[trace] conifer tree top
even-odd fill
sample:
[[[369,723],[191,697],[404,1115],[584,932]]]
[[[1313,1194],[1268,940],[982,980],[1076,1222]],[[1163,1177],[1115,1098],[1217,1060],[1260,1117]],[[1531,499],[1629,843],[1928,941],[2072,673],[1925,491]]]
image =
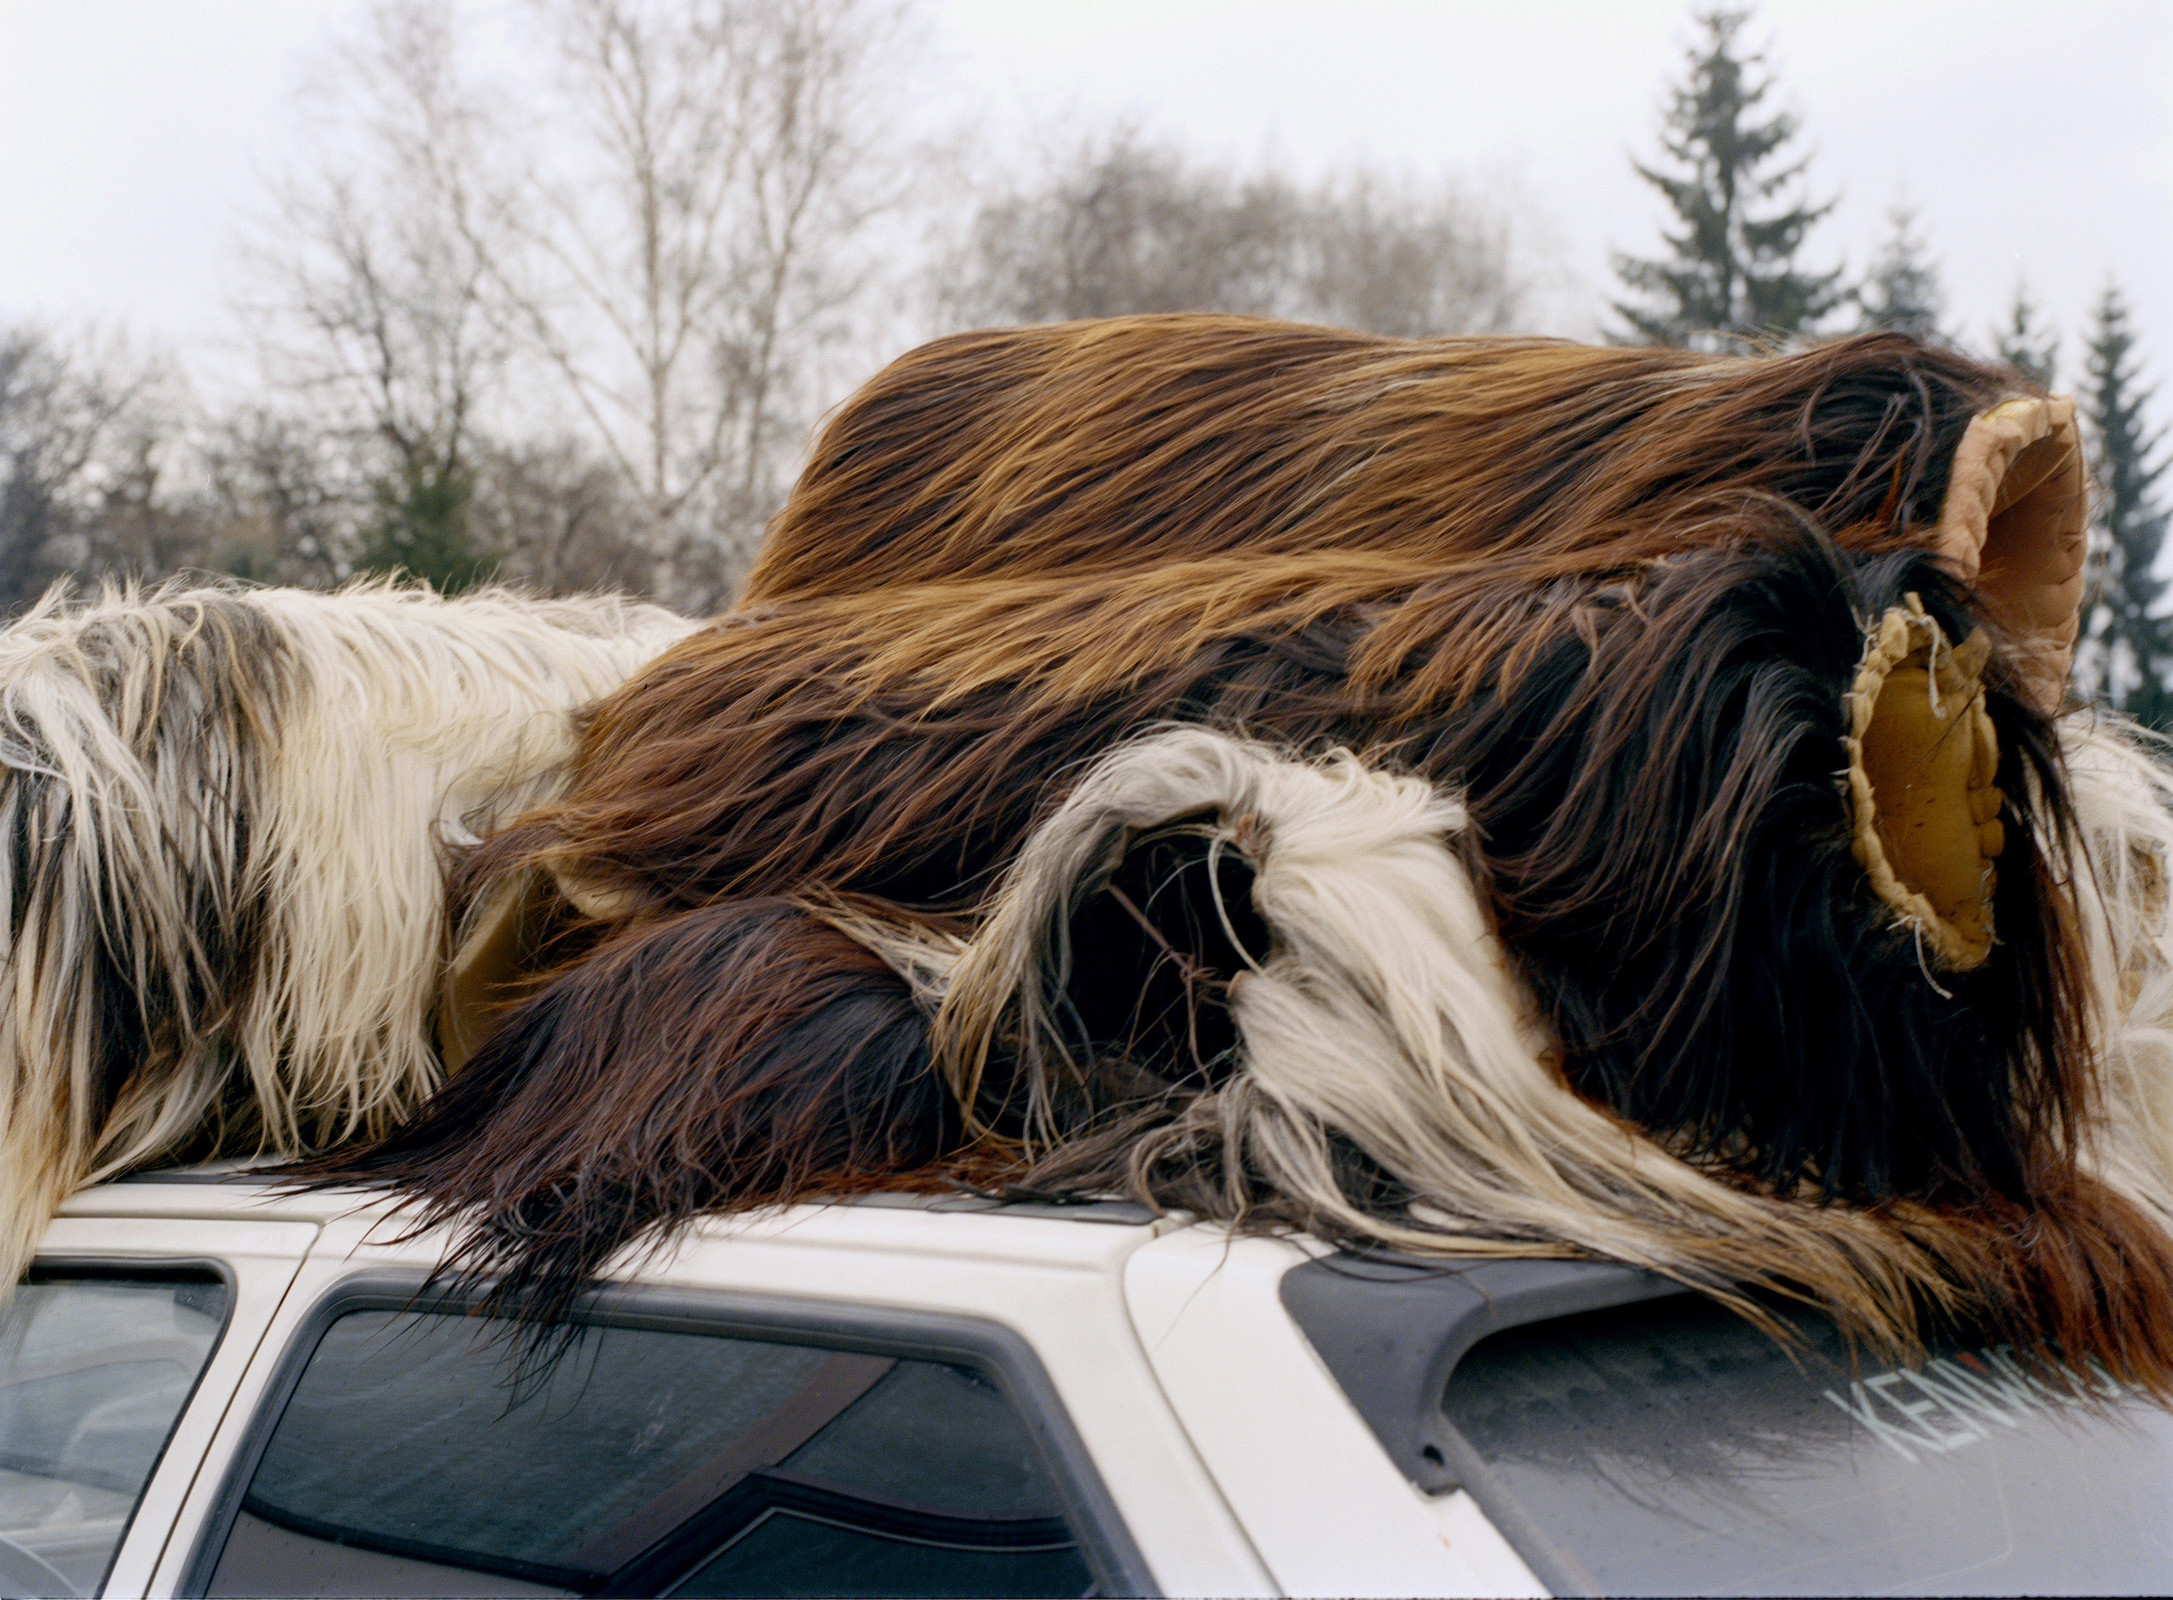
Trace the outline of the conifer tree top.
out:
[[[2092,689],[2117,708],[2164,729],[2173,729],[2173,619],[2166,615],[2167,580],[2157,570],[2172,516],[2158,499],[2156,489],[2172,463],[2161,455],[2166,433],[2150,430],[2145,413],[2155,390],[2145,385],[2125,299],[2116,285],[2108,284],[2097,304],[2085,353],[2085,413],[2096,448],[2095,466],[2099,489],[2093,530],[2096,592],[2084,629]]]
[[[2049,389],[2054,386],[2057,370],[2058,335],[2039,323],[2039,309],[2025,282],[2018,280],[2010,306],[2006,326],[1992,329],[1992,342],[1995,355],[2029,380]]]
[[[1688,80],[1671,88],[1662,126],[1663,165],[1633,164],[1638,174],[1662,193],[1676,221],[1661,233],[1670,254],[1656,259],[1616,254],[1615,273],[1638,298],[1614,303],[1632,342],[1721,349],[1807,336],[1845,298],[1840,269],[1816,274],[1799,270],[1795,259],[1809,229],[1832,210],[1832,200],[1811,204],[1801,193],[1808,158],[1789,159],[1788,148],[1799,132],[1796,117],[1781,110],[1757,121],[1758,111],[1775,87],[1759,53],[1742,50],[1737,39],[1751,13],[1721,8],[1696,15],[1704,38],[1690,49]]]
[[[1904,201],[1897,201],[1888,211],[1888,234],[1855,296],[1861,311],[1860,332],[1884,329],[1903,332],[1925,341],[1939,341],[1945,338],[1940,325],[1945,303],[1938,270],[1929,256],[1924,238],[1918,231],[1916,208]]]

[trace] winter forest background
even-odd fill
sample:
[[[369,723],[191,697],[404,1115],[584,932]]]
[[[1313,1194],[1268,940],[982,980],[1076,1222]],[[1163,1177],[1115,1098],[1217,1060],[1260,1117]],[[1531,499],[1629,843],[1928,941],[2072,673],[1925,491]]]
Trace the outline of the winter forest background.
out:
[[[913,6],[886,0],[542,0],[525,9],[533,72],[477,71],[457,8],[438,0],[375,0],[315,69],[290,150],[243,234],[234,310],[259,374],[245,401],[206,402],[177,358],[96,326],[0,321],[0,610],[19,611],[56,579],[206,570],[311,586],[401,570],[453,588],[493,576],[545,590],[622,588],[700,612],[725,605],[819,415],[896,350],[952,328],[1138,311],[1215,309],[1300,318],[1397,334],[1524,331],[1539,326],[1560,274],[1483,186],[1351,163],[1324,178],[1207,160],[1133,123],[1062,127],[1000,161],[965,137],[896,138],[897,95],[926,31]],[[1620,177],[1650,197],[1650,245],[1618,255],[1598,327],[1613,340],[1767,349],[1864,328],[1896,327],[2002,361],[2082,399],[2100,488],[2080,688],[2162,724],[2173,723],[2173,624],[2157,563],[2167,526],[2164,433],[2152,430],[2153,368],[2119,282],[2107,280],[2083,326],[2053,328],[2021,280],[1996,326],[1952,324],[1918,210],[1897,203],[1878,254],[1857,272],[1835,266],[1821,236],[1842,174],[1823,172],[1749,12],[1698,12],[1657,120]]]

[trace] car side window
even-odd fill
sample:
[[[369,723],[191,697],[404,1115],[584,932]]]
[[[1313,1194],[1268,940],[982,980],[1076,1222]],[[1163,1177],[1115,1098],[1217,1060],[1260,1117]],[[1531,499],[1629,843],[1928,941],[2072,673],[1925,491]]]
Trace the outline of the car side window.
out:
[[[540,1376],[521,1377],[500,1325],[460,1315],[358,1309],[336,1317],[319,1338],[252,1471],[207,1585],[211,1594],[1081,1595],[1096,1581],[1031,1433],[991,1375],[973,1362],[651,1326],[592,1325]]]
[[[224,1326],[231,1296],[226,1282],[209,1272],[142,1277],[38,1270],[17,1287],[0,1318],[0,1594],[94,1595],[102,1584],[140,1498]]]

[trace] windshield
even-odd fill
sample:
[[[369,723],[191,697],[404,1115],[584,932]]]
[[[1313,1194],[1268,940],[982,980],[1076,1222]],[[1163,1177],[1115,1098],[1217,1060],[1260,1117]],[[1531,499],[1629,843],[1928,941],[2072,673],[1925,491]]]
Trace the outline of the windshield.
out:
[[[2004,1348],[1946,1348],[1914,1370],[1854,1362],[1833,1328],[1809,1316],[1795,1320],[1802,1346],[1792,1352],[1731,1313],[1691,1295],[1514,1327],[1476,1345],[1450,1377],[1443,1412],[1484,1465],[1485,1482],[1471,1485],[1500,1520],[1546,1547],[1529,1552],[1562,1579],[1605,1594],[1826,1593],[2160,1593],[2173,1575],[2173,1414],[2095,1371],[2074,1396],[2037,1383]]]

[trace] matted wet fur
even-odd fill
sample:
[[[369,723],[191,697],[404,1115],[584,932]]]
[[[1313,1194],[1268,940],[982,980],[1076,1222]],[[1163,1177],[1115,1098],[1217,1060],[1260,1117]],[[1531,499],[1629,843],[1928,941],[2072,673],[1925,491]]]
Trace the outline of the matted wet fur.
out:
[[[16,1281],[56,1204],[75,1187],[156,1159],[291,1152],[385,1131],[418,1105],[441,1077],[430,1023],[444,965],[444,847],[551,792],[573,747],[571,708],[611,687],[688,626],[663,611],[613,600],[538,601],[495,590],[446,601],[420,588],[365,586],[334,593],[175,583],[148,593],[114,589],[78,604],[56,589],[0,637],[0,888],[9,912],[0,1044],[0,1284]]]
[[[397,1133],[359,1152],[338,1152],[297,1170],[421,1191],[425,1225],[453,1221],[460,1239],[446,1269],[492,1279],[492,1301],[544,1322],[555,1319],[624,1246],[702,1214],[896,1186],[958,1147],[963,1118],[930,1062],[927,1020],[907,983],[874,953],[804,907],[777,900],[730,901],[617,932],[540,994],[512,1007],[484,1050]]]
[[[1469,587],[1338,609],[1295,626],[1218,639],[1129,694],[1037,706],[1013,684],[905,709],[853,690],[843,648],[767,714],[759,698],[785,682],[753,647],[787,610],[725,630],[750,649],[745,701],[718,697],[705,737],[744,843],[713,903],[632,918],[523,1004],[413,1135],[315,1165],[319,1180],[392,1183],[460,1230],[454,1266],[500,1272],[513,1300],[554,1308],[618,1249],[697,1214],[921,1181],[950,1170],[1067,1193],[1119,1189],[1212,1216],[1400,1249],[1587,1251],[1643,1262],[1725,1295],[1728,1281],[1792,1285],[1877,1340],[1906,1346],[1921,1316],[1990,1319],[2023,1343],[2097,1355],[2134,1382],[2167,1385],[2173,1246],[2133,1193],[2102,1183],[2078,1155],[2096,1124],[2078,947],[2055,878],[2070,871],[2064,780],[2051,727],[1993,666],[1989,697],[2012,801],[1993,959],[1975,972],[1936,973],[1854,864],[1836,766],[1845,688],[1872,618],[1914,592],[1953,635],[1969,626],[1968,598],[1923,555],[1846,556],[1784,506],[1738,507],[1759,534],[1640,565],[1604,584],[1534,593],[1505,576],[1490,603],[1519,608],[1527,647],[1460,692],[1422,649],[1363,691],[1353,668],[1382,632],[1413,636],[1408,607],[1472,603]],[[1432,847],[1506,945],[1523,1011],[1489,1049],[1558,1097],[1537,1107],[1587,1130],[1573,1139],[1509,1127],[1383,1155],[1334,1086],[1368,1082],[1377,1108],[1418,1090],[1373,1059],[1344,1071],[1321,1059],[1336,1026],[1311,1031],[1316,1131],[1292,1134],[1312,1173],[1258,1158],[1253,1036],[1223,996],[1274,948],[1242,848],[1208,865],[1167,814],[1116,829],[1058,895],[1018,888],[1052,846],[1035,826],[1097,756],[1175,713],[1304,755],[1341,747],[1460,818]],[[689,946],[708,950],[732,1006],[791,1026],[710,1029],[683,984],[630,981]],[[893,975],[832,934],[836,979],[881,1028],[804,1018],[796,1009],[825,923],[886,954]],[[945,1008],[936,1050],[984,1137],[963,1145],[952,1100],[930,1095],[913,993]],[[1360,986],[1409,1061],[1407,1013],[1444,957],[1437,948],[1396,993]],[[956,969],[984,970],[1008,942],[1018,957],[962,1026]],[[687,1112],[592,1121],[568,1111],[630,1098]],[[840,815],[804,851],[778,840],[836,794]],[[835,1028],[871,1042],[796,1056],[777,1041]],[[1060,976],[1035,1028],[999,1019],[1047,988],[1036,961]],[[739,941],[776,937],[803,954],[771,966]],[[1486,1205],[1445,1180],[1498,1170]],[[1386,882],[1348,886],[1360,927]],[[729,1142],[700,1133],[722,1103],[735,1108]],[[897,1113],[879,1145],[860,1116],[878,1104]],[[1020,933],[1021,900],[1059,921]],[[1048,827],[1092,800],[1102,767]],[[765,1135],[745,1110],[785,1106]],[[1401,1121],[1429,1128],[1431,1091]],[[1536,1214],[1507,1194],[1555,1192]],[[1549,1147],[1546,1184],[1521,1164]]]
[[[1026,1031],[944,1029],[935,1059],[961,1088],[979,1139],[909,1172],[957,1107],[927,1100],[904,997],[935,1008],[1004,916],[1006,874],[1100,757],[1168,721],[1245,734],[1301,765],[1334,749],[1464,807],[1452,855],[1530,999],[1526,1065],[1612,1140],[1690,1173],[1713,1216],[1789,1219],[1709,1228],[1688,1214],[1668,1255],[1669,1186],[1615,1194],[1623,1170],[1593,1156],[1551,1222],[1495,1218],[1504,1247],[1624,1254],[1726,1293],[1722,1280],[1795,1283],[1857,1329],[1905,1346],[1922,1316],[1981,1317],[2165,1391],[2173,1366],[2164,1188],[2139,1179],[2154,1153],[2104,1139],[2104,1110],[2140,1082],[2144,1050],[2097,1083],[2105,938],[2087,931],[2096,862],[2077,854],[2045,682],[2021,670],[2049,620],[2025,605],[2011,560],[1934,566],[1952,465],[1978,414],[2031,390],[2012,375],[1890,335],[1753,360],[1520,341],[1397,341],[1224,318],[1154,318],[961,335],[903,357],[827,427],[736,612],[700,632],[589,713],[570,793],[488,841],[463,866],[463,899],[518,882],[559,884],[608,958],[549,974],[477,1059],[507,1117],[542,1117],[537,1159],[494,1130],[487,1159],[442,1136],[317,1163],[313,1179],[390,1182],[460,1229],[456,1268],[509,1271],[547,1310],[615,1248],[694,1214],[952,1176],[1090,1190],[1106,1183],[1243,1223],[1463,1252],[1489,1228],[1482,1216],[1426,1239],[1444,1168],[1389,1160],[1324,1111],[1310,1126],[1310,1177],[1254,1161],[1259,1124],[1223,1117],[1247,1078],[1243,1019],[1225,997],[1267,933],[1243,853],[1191,857],[1184,826],[1110,844],[1050,945],[1093,941],[1099,979],[1063,987],[1066,1051],[1036,1056]],[[1954,643],[1979,621],[1995,636],[1987,683],[2008,806],[1991,960],[1973,973],[1939,970],[1849,860],[1841,702],[1879,609],[1915,592]],[[681,1043],[668,990],[653,1012],[608,985],[681,948],[708,948],[741,987],[771,969],[712,928],[818,955],[797,915],[885,953],[892,986],[839,955],[841,991],[890,1009],[876,1060],[897,1066],[895,1142],[818,1171],[773,1149],[592,1207],[579,1174],[625,1166],[627,1126],[573,1127],[564,1100],[678,1073],[687,1105],[790,1105],[780,1131],[847,1080],[751,1035]],[[690,1149],[668,1115],[633,1127],[637,1150],[667,1165]],[[1609,1216],[1652,1223],[1636,1246],[1606,1241]],[[621,1038],[672,1041],[638,1061]],[[1369,997],[1392,1013],[1421,990]],[[832,1133],[861,1125],[833,1100]]]

